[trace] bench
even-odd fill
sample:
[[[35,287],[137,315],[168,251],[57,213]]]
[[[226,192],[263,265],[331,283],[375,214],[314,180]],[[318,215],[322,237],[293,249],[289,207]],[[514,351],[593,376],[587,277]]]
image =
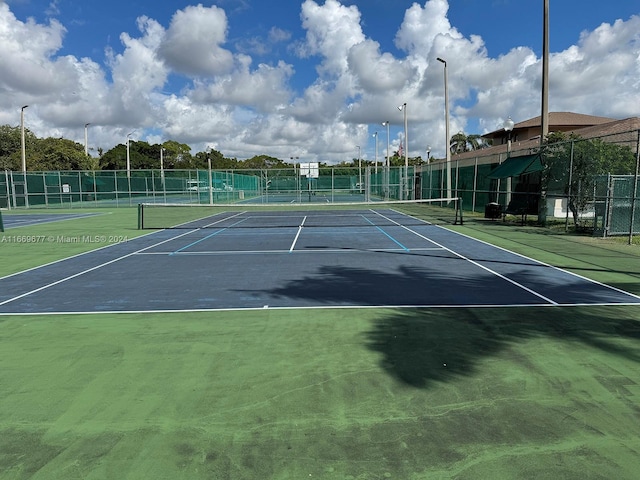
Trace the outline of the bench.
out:
[[[507,206],[502,212],[503,221],[507,220],[506,219],[506,215],[510,215],[521,216],[521,224],[524,225],[526,221],[529,208],[528,202],[527,195],[518,194],[514,194],[511,200]]]

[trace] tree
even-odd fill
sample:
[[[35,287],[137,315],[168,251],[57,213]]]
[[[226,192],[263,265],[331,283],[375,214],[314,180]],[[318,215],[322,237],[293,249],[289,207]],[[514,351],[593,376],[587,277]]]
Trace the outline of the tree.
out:
[[[254,169],[291,168],[291,165],[287,163],[280,159],[266,155],[259,155],[243,161],[238,162],[240,168]]]
[[[169,140],[158,146],[158,157],[159,155],[159,149],[164,147],[165,151],[163,152],[164,162],[164,167],[167,169],[180,169],[188,168],[184,166],[185,162],[190,163],[193,159],[191,153],[191,148],[186,144],[182,144],[172,140]]]
[[[161,148],[165,149],[163,153],[163,167],[166,169],[175,169],[206,168],[206,157],[204,165],[195,165],[192,159],[189,146],[173,141],[167,141],[161,145],[157,144],[150,144],[144,141],[130,141],[129,146],[129,153],[130,167],[132,170],[143,169],[160,169],[160,152]],[[100,168],[107,170],[122,170],[126,169],[127,148],[125,144],[120,144],[103,154],[100,158]]]
[[[62,138],[49,138],[38,140],[32,146],[28,160],[29,170],[41,171],[58,170],[83,170],[90,169],[92,165],[90,159],[84,152],[84,146],[76,142]]]
[[[115,147],[109,150],[102,155],[100,159],[100,168],[104,170],[122,170],[126,169],[126,145],[120,144]]]
[[[475,134],[466,135],[464,132],[459,132],[450,138],[450,149],[452,154],[457,154],[465,152],[478,150],[489,146],[489,144],[483,139],[481,135]]]
[[[12,127],[8,125],[0,126],[0,170],[12,170],[19,171],[22,169],[21,148],[21,131],[20,127]],[[30,130],[25,129],[25,148],[27,155],[27,163],[28,169],[32,170],[29,156],[33,153],[33,147],[36,143],[38,139]]]
[[[187,161],[183,160],[178,168],[184,168],[207,169],[209,164],[210,159],[212,169],[219,169],[232,168],[237,163],[233,160],[225,159],[222,153],[212,149],[207,152],[199,152]],[[188,162],[189,166],[186,166]]]
[[[457,154],[462,153],[468,151],[467,139],[467,135],[462,132],[458,132],[451,137],[450,142],[450,149],[452,154]]]
[[[633,174],[635,165],[635,157],[631,148],[606,142],[600,139],[583,139],[577,135],[572,134],[568,137],[564,134],[558,132],[547,135],[546,146],[543,157],[545,165],[542,176],[542,189],[544,193],[555,193],[568,197],[568,207],[572,213],[573,220],[576,227],[580,226],[581,213],[585,212],[593,204],[595,183],[598,176],[607,174],[618,175]]]

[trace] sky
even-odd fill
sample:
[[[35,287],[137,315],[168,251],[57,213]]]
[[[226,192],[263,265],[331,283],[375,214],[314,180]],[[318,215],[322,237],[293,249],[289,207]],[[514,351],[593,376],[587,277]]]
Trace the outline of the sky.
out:
[[[229,158],[244,159],[263,154],[287,160],[333,164],[358,158],[381,161],[386,153],[388,120],[391,152],[408,145],[409,156],[445,156],[444,65],[437,58],[447,61],[450,133],[481,134],[497,130],[509,116],[517,123],[541,114],[543,0],[432,0],[415,2],[400,0],[224,0],[196,3],[179,1],[135,0],[86,1],[68,0],[0,0],[0,125],[20,126],[21,107],[25,106],[25,127],[40,137],[64,137],[84,144],[85,123],[91,155],[126,142],[127,137],[156,144],[171,140],[190,145],[193,154],[211,147]],[[567,111],[619,119],[640,116],[640,2],[633,0],[549,0],[550,54],[549,111]],[[404,114],[409,128],[405,139]]]

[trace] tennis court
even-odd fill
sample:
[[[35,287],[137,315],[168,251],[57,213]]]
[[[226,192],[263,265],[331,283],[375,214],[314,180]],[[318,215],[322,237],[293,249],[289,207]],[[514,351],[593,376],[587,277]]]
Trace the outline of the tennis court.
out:
[[[20,215],[63,220],[8,228],[0,237],[0,364],[0,478],[67,479],[103,478],[276,479],[284,478],[377,479],[637,478],[640,430],[637,420],[640,323],[638,247],[554,234],[551,230],[469,220],[455,226],[455,213],[377,203],[326,210],[309,206],[150,208],[143,213],[130,208],[97,211],[99,215],[70,218],[39,211],[2,212],[8,226]],[[68,209],[63,215],[90,212]]]
[[[440,307],[590,305],[640,304],[640,297],[465,236],[393,208],[289,209],[285,210],[207,207],[194,211],[186,207],[171,208],[155,206],[146,218],[147,226],[159,230],[135,239],[119,242],[115,238],[111,246],[0,279],[0,314],[179,311],[283,308],[365,307]],[[57,240],[72,242],[80,239],[63,237]],[[178,223],[173,215],[188,219]]]

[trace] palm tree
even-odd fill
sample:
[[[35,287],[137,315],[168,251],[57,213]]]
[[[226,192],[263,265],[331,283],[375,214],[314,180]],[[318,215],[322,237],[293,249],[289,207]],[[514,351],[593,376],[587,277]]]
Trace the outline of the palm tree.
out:
[[[452,154],[457,154],[462,153],[468,151],[467,139],[467,135],[462,132],[458,132],[451,137],[450,142],[450,149]]]
[[[452,154],[457,154],[469,151],[474,151],[488,147],[490,144],[483,139],[481,135],[475,134],[466,135],[464,132],[459,132],[452,136],[450,142],[450,149]]]

